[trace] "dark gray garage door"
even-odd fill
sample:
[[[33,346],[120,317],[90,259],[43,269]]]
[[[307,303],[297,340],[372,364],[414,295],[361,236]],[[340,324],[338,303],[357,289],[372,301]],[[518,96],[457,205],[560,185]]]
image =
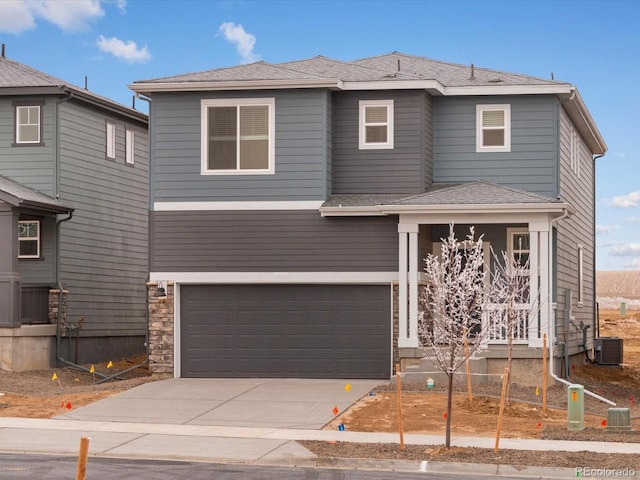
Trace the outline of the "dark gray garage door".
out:
[[[331,285],[185,285],[180,288],[181,316],[181,377],[279,377],[312,378],[390,378],[390,286]]]

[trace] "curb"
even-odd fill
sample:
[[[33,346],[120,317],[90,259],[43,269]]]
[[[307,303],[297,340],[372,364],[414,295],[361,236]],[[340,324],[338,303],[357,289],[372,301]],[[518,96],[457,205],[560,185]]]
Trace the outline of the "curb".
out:
[[[329,468],[361,470],[369,470],[419,473],[458,474],[471,474],[481,476],[497,476],[511,478],[528,478],[565,479],[575,477],[575,469],[563,467],[551,467],[517,466],[497,464],[483,464],[422,461],[371,459],[333,457],[317,458],[316,466],[320,468]]]

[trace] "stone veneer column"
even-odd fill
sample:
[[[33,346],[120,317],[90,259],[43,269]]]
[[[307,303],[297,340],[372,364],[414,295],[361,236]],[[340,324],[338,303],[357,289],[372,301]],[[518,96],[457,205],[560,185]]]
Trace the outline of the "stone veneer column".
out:
[[[61,297],[59,289],[50,289],[48,297],[48,315],[49,323],[56,324],[60,321],[61,328],[65,328],[67,324],[67,297],[69,292],[63,289]]]
[[[165,287],[167,297],[158,297],[154,296],[157,290],[158,282],[147,282],[149,317],[149,337],[148,341],[149,363],[149,369],[152,374],[174,374],[174,282],[162,282]]]

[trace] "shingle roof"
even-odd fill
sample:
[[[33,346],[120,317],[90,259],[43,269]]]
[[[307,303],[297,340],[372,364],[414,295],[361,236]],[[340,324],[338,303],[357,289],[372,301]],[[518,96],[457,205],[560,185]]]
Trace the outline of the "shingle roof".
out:
[[[4,176],[0,175],[0,199],[14,206],[27,206],[57,213],[65,213],[74,210],[66,206],[57,200],[51,197],[8,178]]]
[[[481,68],[474,68],[473,78],[471,74],[471,67],[394,52],[386,55],[351,61],[339,61],[322,56],[296,61],[272,64],[262,61],[251,64],[133,82],[140,83],[217,82],[275,80],[337,79],[343,81],[359,82],[393,80],[433,80],[441,83],[445,86],[519,85],[558,85],[566,83]]]

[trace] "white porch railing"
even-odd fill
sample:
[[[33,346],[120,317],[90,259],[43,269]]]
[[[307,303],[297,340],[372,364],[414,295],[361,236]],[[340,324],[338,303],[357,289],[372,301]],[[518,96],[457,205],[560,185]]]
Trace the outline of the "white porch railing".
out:
[[[490,304],[483,312],[483,321],[488,332],[487,343],[492,344],[504,344],[508,343],[509,327],[510,320],[507,316],[507,311],[504,304]],[[529,340],[529,318],[530,306],[527,304],[517,304],[514,310],[515,317],[511,319],[512,324],[511,329],[514,344],[527,344]]]

